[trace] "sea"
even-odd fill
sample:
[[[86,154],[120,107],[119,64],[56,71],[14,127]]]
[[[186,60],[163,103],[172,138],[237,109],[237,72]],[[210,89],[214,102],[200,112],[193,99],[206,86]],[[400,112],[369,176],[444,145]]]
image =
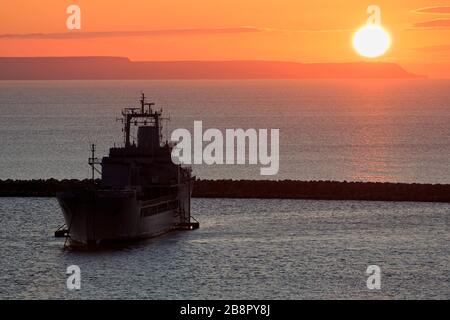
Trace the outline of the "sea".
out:
[[[227,129],[279,129],[279,172],[272,176],[260,176],[260,165],[193,165],[194,173],[201,179],[280,179],[430,183],[450,183],[450,80],[269,80],[200,81],[0,81],[0,179],[63,178],[85,178],[90,176],[90,168],[87,164],[91,143],[97,144],[97,158],[106,155],[110,146],[123,144],[122,124],[119,120],[123,107],[138,107],[141,91],[172,120],[164,121],[162,133],[167,137],[177,128],[192,130],[194,121],[202,121],[203,129],[216,128],[223,132]]]
[[[91,251],[68,250],[64,248],[64,240],[53,236],[55,230],[64,223],[57,201],[52,198],[0,198],[0,299],[355,299],[450,299],[450,204],[438,203],[239,199],[192,199],[192,213],[201,224],[199,230],[171,233],[154,239]],[[304,80],[86,81],[0,81],[0,179],[88,178],[91,172],[87,162],[92,142],[97,146],[96,157],[107,155],[109,147],[123,144],[119,111],[125,107],[136,107],[142,92],[163,111],[166,119],[162,133],[166,139],[177,127],[191,130],[195,121],[202,121],[204,129],[280,129],[280,158],[278,175],[261,176],[258,165],[193,165],[194,174],[200,179],[276,179],[395,182],[450,184],[450,80],[416,80]],[[81,286],[80,290],[68,290],[66,269],[73,264],[80,268]],[[377,265],[380,271],[380,289],[369,289],[367,267]]]

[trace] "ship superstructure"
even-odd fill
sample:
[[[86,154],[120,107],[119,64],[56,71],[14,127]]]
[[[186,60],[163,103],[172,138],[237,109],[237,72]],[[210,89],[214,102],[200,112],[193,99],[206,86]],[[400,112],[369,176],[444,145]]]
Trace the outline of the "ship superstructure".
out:
[[[162,142],[162,110],[154,110],[154,103],[147,103],[143,94],[138,108],[125,108],[122,112],[124,139],[124,147],[114,147],[109,150],[109,154],[100,161],[94,157],[94,147],[89,163],[92,167],[94,176],[96,165],[101,165],[101,180],[88,189],[64,192],[56,195],[63,211],[67,229],[61,233],[68,236],[72,242],[88,245],[95,245],[112,240],[126,240],[153,237],[175,229],[198,229],[198,221],[191,222],[190,202],[195,177],[192,176],[191,169],[173,163],[171,157],[172,147],[169,142]],[[137,128],[137,142],[131,139],[132,127]]]

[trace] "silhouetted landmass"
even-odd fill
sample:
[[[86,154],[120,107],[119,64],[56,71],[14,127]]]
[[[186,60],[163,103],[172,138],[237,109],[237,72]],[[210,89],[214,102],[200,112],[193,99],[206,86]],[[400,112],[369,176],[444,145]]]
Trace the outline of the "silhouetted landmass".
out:
[[[305,181],[286,180],[278,181],[256,180],[196,180],[193,192],[193,197],[204,198],[253,198],[276,199],[303,199],[326,200],[359,200],[384,201],[443,202],[450,202],[450,184],[432,184],[381,183],[363,182]],[[48,180],[0,180],[0,196],[7,197],[54,197],[57,192],[69,190],[81,190],[85,188],[93,188],[97,182],[90,180],[60,180],[50,179]]]
[[[314,79],[337,78],[417,78],[421,76],[409,73],[397,64],[376,62],[338,63],[311,63],[311,64],[275,61],[166,61],[132,62],[127,58],[111,57],[0,57],[0,80],[55,80],[88,79],[94,80],[107,79],[293,79],[310,78]]]

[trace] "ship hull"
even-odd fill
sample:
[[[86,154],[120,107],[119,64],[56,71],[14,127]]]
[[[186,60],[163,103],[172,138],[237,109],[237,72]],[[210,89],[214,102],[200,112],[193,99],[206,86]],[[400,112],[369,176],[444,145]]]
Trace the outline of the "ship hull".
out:
[[[164,198],[145,201],[138,200],[134,191],[110,191],[106,192],[96,191],[85,191],[81,192],[67,192],[56,195],[63,212],[71,244],[94,246],[113,241],[123,240],[121,241],[154,237],[171,231],[183,219],[180,215],[180,199],[170,199]]]

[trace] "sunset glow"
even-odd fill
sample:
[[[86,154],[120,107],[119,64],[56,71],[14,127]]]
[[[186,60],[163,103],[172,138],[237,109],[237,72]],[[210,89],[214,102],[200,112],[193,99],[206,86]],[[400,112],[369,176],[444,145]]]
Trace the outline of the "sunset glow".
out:
[[[153,1],[129,0],[126,4],[104,0],[65,0],[59,1],[3,0],[0,12],[0,56],[113,56],[126,57],[133,61],[214,60],[255,60],[318,63],[358,62],[367,57],[377,57],[370,60],[395,63],[414,73],[437,77],[447,77],[450,66],[450,29],[449,24],[450,16],[441,0],[412,0],[407,2],[382,0],[367,2],[359,0],[337,1],[320,0],[314,1],[301,1],[283,0],[279,1],[231,0],[219,3],[201,0],[185,1],[178,0],[164,1]],[[366,11],[369,4],[378,5],[381,11],[382,23],[392,39],[391,47],[385,52],[387,42],[383,34],[380,42],[375,48],[369,48],[365,37],[352,46],[351,39],[360,26],[365,24],[369,16]],[[67,8],[74,3],[81,8],[81,30],[68,30],[66,26]]]

